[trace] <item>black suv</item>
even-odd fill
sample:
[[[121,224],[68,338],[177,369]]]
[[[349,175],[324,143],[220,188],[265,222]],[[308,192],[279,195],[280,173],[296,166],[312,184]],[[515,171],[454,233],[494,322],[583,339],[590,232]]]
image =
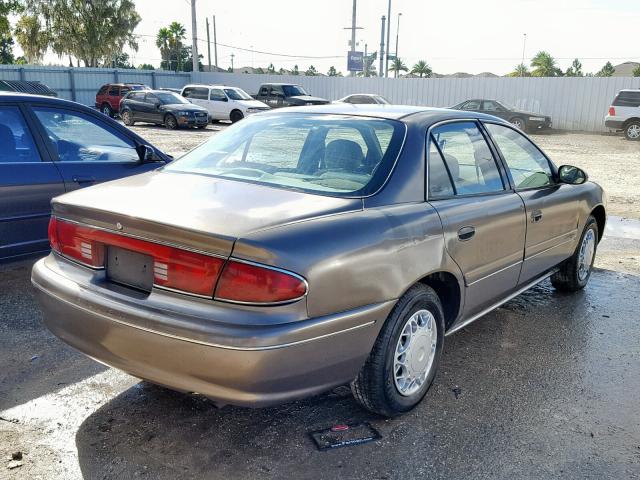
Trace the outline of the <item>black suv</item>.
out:
[[[209,113],[205,108],[191,103],[183,97],[173,92],[161,90],[147,90],[143,91],[132,91],[125,96],[120,103],[120,115],[125,125],[130,126],[137,122],[143,122],[164,125],[171,130],[182,126],[189,127],[206,128],[209,123]]]
[[[493,115],[505,119],[521,130],[527,132],[551,127],[552,123],[551,117],[537,113],[529,112],[517,109],[501,101],[482,99],[474,99],[462,102],[450,108],[457,110],[463,110],[483,113]]]

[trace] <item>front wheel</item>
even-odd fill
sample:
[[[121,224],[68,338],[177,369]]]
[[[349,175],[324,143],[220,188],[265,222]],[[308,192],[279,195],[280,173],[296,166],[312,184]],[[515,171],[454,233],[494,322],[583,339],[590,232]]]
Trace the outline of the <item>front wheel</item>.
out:
[[[625,126],[624,132],[625,136],[628,140],[635,141],[640,141],[640,121],[633,121]]]
[[[233,110],[230,115],[230,119],[232,123],[235,123],[243,119],[244,117],[243,113],[237,110]]]
[[[165,117],[165,124],[166,128],[173,130],[177,128],[178,124],[176,118],[172,115],[170,114]]]
[[[598,227],[596,219],[592,216],[589,216],[577,248],[572,256],[561,264],[558,272],[554,273],[551,277],[551,283],[558,291],[573,292],[578,291],[586,286],[590,277],[595,258],[598,241]]]
[[[413,286],[398,302],[387,319],[365,364],[351,385],[354,397],[364,408],[381,415],[391,417],[411,410],[422,400],[432,383],[438,367],[443,347],[444,333],[444,315],[439,297],[430,287],[419,284]]]

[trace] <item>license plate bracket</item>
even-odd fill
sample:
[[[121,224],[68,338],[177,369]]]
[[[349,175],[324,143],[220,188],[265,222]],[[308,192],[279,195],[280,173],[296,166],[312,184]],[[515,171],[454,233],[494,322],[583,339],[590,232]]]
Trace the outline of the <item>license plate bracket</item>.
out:
[[[107,246],[107,252],[106,273],[107,277],[110,281],[138,289],[150,293],[153,285],[153,257],[148,255],[117,247]]]

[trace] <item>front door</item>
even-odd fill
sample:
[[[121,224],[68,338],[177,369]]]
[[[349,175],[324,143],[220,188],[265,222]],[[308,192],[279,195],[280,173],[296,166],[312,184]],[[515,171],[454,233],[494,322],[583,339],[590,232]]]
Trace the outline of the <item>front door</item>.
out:
[[[466,289],[465,298],[464,317],[468,318],[493,305],[514,290],[517,285],[522,263],[526,228],[523,200],[509,188],[505,175],[491,151],[481,130],[475,122],[462,121],[443,125],[433,129],[428,156],[428,198],[439,214],[442,222],[447,252],[463,272]]]
[[[50,215],[50,199],[65,192],[63,180],[56,166],[51,162],[43,145],[39,148],[20,108],[16,105],[2,104],[0,108],[0,190],[0,259],[46,250],[48,248],[47,227]]]
[[[550,269],[571,255],[575,247],[578,233],[578,215],[577,200],[573,190],[575,186],[556,183],[552,165],[544,154],[525,136],[515,129],[507,126],[489,123],[484,123],[509,171],[509,175],[517,193],[523,199],[526,209],[527,230],[523,268],[520,278],[520,284],[528,282]]]
[[[230,117],[230,111],[229,102],[227,97],[223,90],[219,88],[211,88],[210,93],[209,102],[209,110],[213,118],[220,119],[228,120]]]
[[[33,113],[49,142],[49,147],[54,161],[64,180],[66,190],[68,191],[98,183],[128,176],[157,168],[158,163],[141,163],[133,140],[110,126],[102,117],[71,109],[47,106],[32,106]]]
[[[503,106],[498,103],[494,101],[488,100],[484,100],[482,103],[482,113],[493,115],[504,119],[509,121],[510,114]]]

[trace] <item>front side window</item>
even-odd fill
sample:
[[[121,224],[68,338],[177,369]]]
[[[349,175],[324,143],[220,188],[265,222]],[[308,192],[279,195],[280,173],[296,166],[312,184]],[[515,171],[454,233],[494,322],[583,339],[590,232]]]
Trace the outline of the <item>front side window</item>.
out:
[[[486,127],[507,164],[515,185],[516,189],[537,188],[552,185],[554,182],[553,175],[548,160],[533,143],[520,133],[508,127],[500,125],[487,123]]]
[[[243,90],[238,88],[225,88],[224,91],[229,98],[233,100],[252,100],[254,99]]]
[[[117,133],[101,121],[89,115],[70,110],[58,108],[34,107],[34,112],[44,128],[61,162],[138,162],[139,158],[133,142],[124,136]]]
[[[484,101],[483,104],[483,109],[484,111],[493,112],[497,112],[504,111],[504,109],[501,105],[494,101]]]
[[[227,98],[224,92],[220,89],[211,89],[210,94],[210,100],[215,101],[227,101]]]
[[[300,86],[296,85],[295,85],[285,85],[282,87],[286,97],[299,96],[304,96],[309,94]]]
[[[399,154],[406,128],[402,123],[391,120],[335,115],[289,114],[275,114],[264,117],[250,117],[218,134],[207,142],[166,167],[164,171],[188,172],[275,186],[280,188],[339,196],[358,196],[371,194],[380,188],[388,176]]]
[[[191,103],[183,97],[179,95],[172,92],[158,92],[153,95],[157,101],[164,105],[187,104]]]
[[[435,128],[432,133],[441,151],[454,185],[456,195],[478,194],[504,191],[504,185],[498,167],[482,133],[474,122],[455,122]]]
[[[0,164],[5,163],[40,162],[41,158],[37,150],[31,134],[19,108],[15,106],[0,106]]]

